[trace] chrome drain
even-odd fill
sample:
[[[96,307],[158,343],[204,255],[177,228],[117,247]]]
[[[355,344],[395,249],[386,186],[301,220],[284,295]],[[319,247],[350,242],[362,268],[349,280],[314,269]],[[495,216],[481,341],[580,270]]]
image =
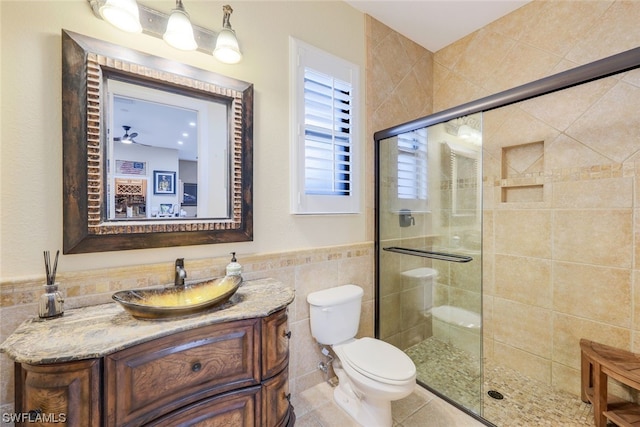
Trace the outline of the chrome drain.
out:
[[[502,400],[504,397],[501,393],[495,390],[491,390],[486,393],[491,397],[491,398],[499,400]]]

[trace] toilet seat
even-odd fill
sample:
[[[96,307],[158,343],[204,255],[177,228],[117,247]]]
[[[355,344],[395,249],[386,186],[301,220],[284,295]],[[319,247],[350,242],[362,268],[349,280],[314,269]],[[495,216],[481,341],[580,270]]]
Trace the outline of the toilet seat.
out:
[[[342,346],[341,351],[344,357],[343,361],[349,364],[354,370],[367,377],[380,382],[393,385],[399,385],[414,379],[416,371],[413,361],[403,352],[392,345],[380,340],[367,337],[363,338],[357,339]]]

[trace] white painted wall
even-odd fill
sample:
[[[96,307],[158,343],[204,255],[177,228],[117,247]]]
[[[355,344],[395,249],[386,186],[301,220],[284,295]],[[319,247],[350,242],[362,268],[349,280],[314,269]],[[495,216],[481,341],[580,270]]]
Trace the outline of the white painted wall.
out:
[[[162,41],[143,34],[134,35],[122,33],[94,16],[86,0],[50,1],[1,1],[0,6],[1,65],[0,136],[0,181],[1,189],[0,222],[0,281],[43,275],[42,251],[62,249],[61,32],[65,29],[252,82],[255,90],[254,121],[254,241],[229,245],[209,245],[61,256],[59,271],[70,271],[168,261],[177,257],[198,258],[223,255],[233,250],[240,254],[273,252],[361,242],[365,240],[365,214],[338,216],[293,216],[289,214],[288,39],[290,35],[358,64],[363,72],[365,68],[365,46],[364,15],[345,3],[336,1],[235,1],[231,21],[240,41],[245,58],[238,65],[225,65],[200,52],[182,52],[171,48]],[[222,1],[194,0],[185,3],[194,23],[218,30],[222,25]],[[173,0],[142,3],[167,12],[176,5]],[[360,135],[364,136],[364,76],[360,79],[361,123]],[[362,192],[365,192],[364,169],[361,165]]]

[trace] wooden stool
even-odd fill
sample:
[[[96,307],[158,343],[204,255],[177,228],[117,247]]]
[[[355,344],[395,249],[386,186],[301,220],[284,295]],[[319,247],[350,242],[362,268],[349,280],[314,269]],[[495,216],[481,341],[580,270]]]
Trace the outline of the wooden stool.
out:
[[[581,397],[582,401],[593,404],[595,427],[605,427],[608,419],[621,427],[640,426],[640,406],[608,394],[608,378],[610,377],[637,390],[640,390],[640,355],[584,339],[580,339],[581,351]]]

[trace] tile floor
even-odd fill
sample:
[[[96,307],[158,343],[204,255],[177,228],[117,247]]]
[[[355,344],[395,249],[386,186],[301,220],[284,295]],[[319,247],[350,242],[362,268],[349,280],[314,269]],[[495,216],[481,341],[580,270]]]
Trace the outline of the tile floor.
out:
[[[547,385],[531,379],[511,369],[491,363],[485,362],[485,379],[483,387],[485,395],[488,390],[499,390],[504,396],[503,401],[484,397],[483,416],[498,426],[534,426],[594,427],[593,407],[581,401],[578,396],[557,390]]]
[[[392,403],[393,427],[479,427],[485,425],[417,385],[415,392],[404,399]],[[353,419],[337,406],[333,399],[333,389],[328,383],[323,382],[292,397],[292,403],[294,407],[296,416],[296,427],[360,427]]]
[[[593,427],[593,410],[591,406],[582,402],[579,397],[553,389],[549,386],[533,380],[513,370],[485,361],[484,366],[484,383],[480,385],[481,378],[478,360],[469,359],[468,354],[435,340],[427,340],[407,352],[416,364],[419,378],[446,395],[476,410],[482,405],[484,418],[499,427],[557,427]],[[416,386],[414,393],[406,398],[392,403],[392,414],[395,427],[460,427],[483,426],[484,424],[456,408],[420,386]],[[293,397],[293,403],[297,419],[296,426],[308,427],[358,427],[356,423],[333,402],[333,388],[327,383],[322,383]],[[488,390],[497,390],[505,396],[501,401],[486,397]]]
[[[553,389],[552,387],[527,377],[516,371],[497,364],[493,361],[485,360],[481,376],[480,361],[467,353],[433,338],[429,338],[406,351],[416,365],[419,379],[441,393],[477,412],[482,408],[483,417],[498,426],[538,426],[589,427],[593,426],[593,407],[582,402],[578,396]],[[501,400],[490,399],[486,394],[489,390],[499,391],[505,398]]]

